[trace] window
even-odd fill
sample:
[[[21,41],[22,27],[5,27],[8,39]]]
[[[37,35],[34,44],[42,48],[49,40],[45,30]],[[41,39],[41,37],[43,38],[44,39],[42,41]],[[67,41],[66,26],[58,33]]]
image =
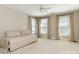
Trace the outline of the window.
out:
[[[35,34],[36,32],[36,20],[34,18],[30,18],[32,19],[32,34]]]
[[[69,37],[70,33],[70,15],[66,15],[64,16],[59,16],[59,36],[62,37]]]
[[[43,34],[47,34],[48,26],[48,18],[43,18],[45,19],[41,19],[40,28],[40,33]]]

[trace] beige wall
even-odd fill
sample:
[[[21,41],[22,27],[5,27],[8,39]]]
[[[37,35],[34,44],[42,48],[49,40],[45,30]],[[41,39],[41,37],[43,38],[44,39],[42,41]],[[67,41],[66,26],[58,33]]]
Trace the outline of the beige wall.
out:
[[[5,31],[19,31],[19,30],[27,30],[28,29],[28,19],[27,19],[28,17],[24,14],[17,11],[2,6],[0,6],[0,34],[2,34],[3,32],[5,32]],[[0,36],[1,36],[1,35]]]
[[[73,14],[74,28],[74,37],[78,42],[79,40],[79,11],[74,11]],[[56,15],[52,14],[54,15],[51,15],[51,23],[50,21],[51,25],[51,29],[50,34],[51,34],[51,38],[55,37],[56,33]],[[59,15],[60,15],[60,14],[59,13]]]
[[[73,13],[74,25],[74,37],[78,42],[79,40],[79,11],[76,11],[74,12]]]
[[[55,27],[56,21],[56,15],[52,14],[50,17],[50,34],[52,39],[55,38],[56,34],[56,25]]]

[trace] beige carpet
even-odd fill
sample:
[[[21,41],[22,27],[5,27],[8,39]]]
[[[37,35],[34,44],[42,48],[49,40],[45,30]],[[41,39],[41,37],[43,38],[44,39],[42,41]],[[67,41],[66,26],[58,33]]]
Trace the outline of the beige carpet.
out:
[[[12,52],[9,52],[9,54],[53,54],[66,53],[79,53],[79,43],[69,42],[68,41],[56,40],[42,39],[38,39],[38,41],[34,43],[29,45],[16,50]]]

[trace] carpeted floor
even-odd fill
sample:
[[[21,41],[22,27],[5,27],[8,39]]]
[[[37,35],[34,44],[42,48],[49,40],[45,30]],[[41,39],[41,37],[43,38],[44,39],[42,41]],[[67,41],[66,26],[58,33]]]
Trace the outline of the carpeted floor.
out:
[[[29,45],[16,50],[8,53],[9,54],[58,54],[63,53],[61,54],[66,53],[79,53],[79,43],[75,42],[71,42],[60,40],[54,40],[50,39],[52,40],[39,38],[38,41]]]

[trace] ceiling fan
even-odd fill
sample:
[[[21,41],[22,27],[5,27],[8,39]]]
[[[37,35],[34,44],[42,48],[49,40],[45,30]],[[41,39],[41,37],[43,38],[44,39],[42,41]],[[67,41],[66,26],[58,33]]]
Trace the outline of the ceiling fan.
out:
[[[48,12],[48,9],[52,9],[48,7],[49,8],[45,8],[41,5],[43,4],[40,4],[40,7],[39,11],[42,12]]]
[[[48,7],[49,8],[42,7],[44,6],[40,4],[40,6],[39,10],[37,10],[31,13],[30,16],[35,17],[46,17],[51,15],[51,12],[50,14],[49,9],[53,9]]]

